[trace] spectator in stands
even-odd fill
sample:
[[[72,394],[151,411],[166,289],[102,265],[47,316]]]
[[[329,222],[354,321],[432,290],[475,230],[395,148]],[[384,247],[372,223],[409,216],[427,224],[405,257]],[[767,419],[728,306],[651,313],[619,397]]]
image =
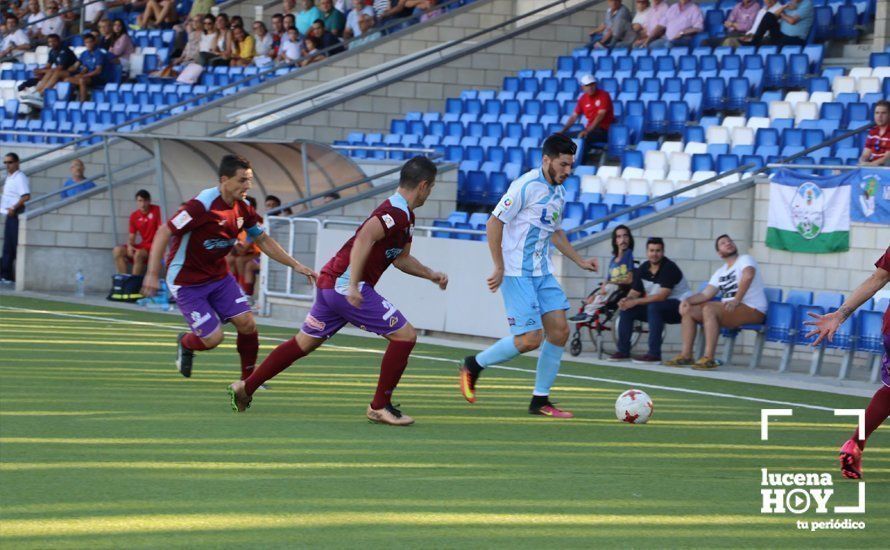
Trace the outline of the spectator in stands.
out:
[[[325,29],[338,38],[342,37],[345,24],[345,17],[343,13],[335,8],[333,4],[333,0],[320,0],[318,8],[321,14],[320,18],[323,21]]]
[[[132,26],[133,30],[139,30],[142,28],[157,28],[167,24],[174,23],[177,17],[175,0],[148,0],[144,10],[140,15],[135,26]]]
[[[309,33],[316,39],[319,49],[324,50],[326,55],[328,56],[340,53],[344,50],[339,39],[326,29],[322,20],[318,19],[313,23]]]
[[[651,0],[651,5],[647,2],[648,7],[645,11],[646,15],[644,19],[638,23],[641,27],[638,29],[634,29],[637,34],[637,38],[634,42],[634,47],[647,47],[651,42],[655,40],[655,32],[663,18],[669,7],[666,0]],[[638,16],[640,12],[640,2],[637,4]]]
[[[571,116],[567,119],[561,132],[566,134],[582,114],[586,120],[586,126],[576,136],[584,140],[584,144],[581,157],[582,161],[586,159],[594,145],[606,143],[608,139],[608,130],[615,117],[612,99],[606,91],[598,89],[595,77],[591,75],[586,75],[581,78],[582,94],[579,98],[575,109]]]
[[[305,35],[309,32],[310,28],[315,21],[322,17],[321,11],[315,6],[313,0],[300,0],[301,8],[296,14],[296,26],[301,35]]]
[[[289,14],[293,14],[297,12],[296,8],[297,0],[283,0],[282,13],[286,15]]]
[[[727,39],[734,37],[743,36],[750,33],[761,7],[758,2],[754,0],[739,0],[739,2],[735,5],[724,23]]]
[[[127,274],[127,263],[133,263],[132,275],[143,275],[144,273],[152,243],[157,230],[163,222],[160,207],[151,203],[151,195],[147,190],[141,189],[135,195],[137,207],[131,214],[129,220],[129,232],[127,244],[114,247],[112,252],[118,274]],[[137,244],[137,236],[139,236],[139,241]]]
[[[613,254],[605,279],[597,290],[593,291],[584,301],[584,310],[568,320],[574,322],[587,322],[593,319],[594,315],[599,309],[609,305],[617,309],[617,302],[627,294],[633,282],[634,262],[633,255],[634,241],[630,229],[624,225],[618,225],[612,230],[611,241]]]
[[[424,22],[433,18],[441,16],[444,12],[443,9],[437,7],[438,3],[438,0],[408,0],[406,4],[407,7],[413,9],[412,15],[415,17],[419,17],[419,22]]]
[[[252,63],[256,53],[256,46],[253,36],[247,35],[243,27],[233,27],[232,36],[233,36],[232,49],[230,56],[230,66],[248,66]]]
[[[285,14],[283,18],[283,25],[286,30],[292,27],[296,27],[296,16],[293,14]],[[298,30],[298,35],[300,34]]]
[[[112,43],[110,48],[108,48],[108,53],[122,65],[123,72],[129,73],[130,65],[130,58],[135,49],[133,42],[122,20],[116,18],[112,25]]]
[[[95,33],[97,37],[97,43],[98,47],[109,51],[113,44],[113,32],[111,19],[104,18],[97,23],[98,31]]]
[[[274,195],[267,195],[264,202],[267,213],[267,216],[269,211],[280,207],[282,203],[281,202],[280,198]],[[293,216],[293,211],[290,207],[286,207],[280,211],[270,215],[283,216]]]
[[[246,30],[244,26],[244,22],[242,16],[236,15],[231,17],[230,22],[230,29],[233,30],[237,27],[239,27]]]
[[[359,19],[359,25],[361,34],[358,38],[354,38],[350,41],[349,46],[350,48],[354,48],[376,40],[382,37],[382,33],[379,31],[372,31],[375,25],[375,21],[374,17],[364,13],[362,13]]]
[[[670,366],[692,365],[696,369],[715,369],[718,365],[715,360],[716,346],[721,328],[734,329],[747,324],[760,324],[764,322],[768,304],[760,271],[755,260],[750,255],[739,255],[737,247],[731,238],[724,234],[717,238],[715,245],[718,254],[726,263],[714,273],[704,290],[684,299],[681,304],[683,348],[679,356],[663,364]],[[693,364],[693,347],[698,323],[703,325],[705,344],[704,355]],[[722,301],[711,301],[719,292]]]
[[[299,34],[296,28],[292,26],[287,30],[287,34],[283,40],[282,38],[282,45],[279,49],[278,56],[276,60],[279,63],[287,63],[289,64],[297,62],[301,56]]]
[[[189,19],[192,19],[196,17],[202,17],[211,13],[211,9],[216,5],[216,0],[193,0],[191,8],[189,12]]]
[[[6,33],[0,43],[0,62],[21,62],[25,52],[30,51],[30,40],[25,32],[19,28],[19,20],[15,15],[10,15],[6,17],[5,25]]]
[[[693,0],[681,0],[677,3],[667,9],[650,37],[648,46],[652,48],[682,46],[688,46],[692,44],[692,38],[704,30],[704,21],[701,9]]]
[[[232,38],[228,16],[221,12],[216,18],[215,22],[216,38],[212,51],[213,56],[209,62],[215,66],[229,65],[229,58],[232,45]]]
[[[272,50],[270,56],[273,59],[277,58],[282,38],[287,33],[283,23],[283,14],[274,14],[271,21]]]
[[[38,0],[29,0],[25,11],[24,22],[26,33],[32,40],[37,40],[40,35],[41,27],[40,23],[45,19],[46,15],[42,12],[40,4]]]
[[[104,76],[107,72],[107,67],[109,60],[107,51],[98,47],[96,35],[87,32],[83,38],[86,49],[81,55],[71,74],[66,80],[78,88],[79,101],[88,101],[89,88],[95,86],[103,86],[106,82]]]
[[[645,39],[647,35],[645,27],[652,13],[651,6],[649,0],[635,0],[636,11],[631,22],[631,37],[634,47],[639,42]]]
[[[45,12],[47,18],[40,23],[40,35],[37,42],[42,45],[47,43],[48,36],[52,34],[57,34],[61,36],[65,31],[65,24],[62,18],[58,15],[59,7],[58,3],[53,0],[46,3]]]
[[[865,166],[879,166],[890,165],[890,101],[886,100],[880,100],[875,103],[874,113],[875,126],[869,131],[865,142],[865,146],[859,160],[859,164]]]
[[[29,178],[20,169],[20,160],[17,154],[11,152],[4,155],[4,163],[7,174],[3,187],[2,196],[0,200],[0,211],[5,216],[4,235],[2,258],[0,258],[0,283],[11,284],[15,279],[15,263],[17,251],[19,221],[19,217],[25,210],[25,204],[30,198]]]
[[[186,65],[193,63],[203,65],[201,57],[202,39],[203,36],[202,27],[204,23],[204,16],[197,15],[190,18],[186,25],[187,39],[186,44],[180,56],[171,60],[171,65]],[[213,23],[212,18],[208,18],[209,28],[212,28]]]
[[[83,161],[79,159],[74,159],[70,165],[71,177],[63,183],[63,190],[61,194],[61,198],[66,198],[71,197],[90,189],[96,187],[95,183],[85,177],[85,167]]]
[[[139,13],[143,12],[147,4],[147,0],[110,0],[106,2],[107,11],[103,16],[112,19],[119,19],[128,20],[130,13],[134,12]],[[79,0],[75,0],[79,4]]]
[[[273,40],[272,36],[268,31],[264,23],[256,20],[253,24],[255,50],[254,65],[261,66],[273,63]]]
[[[412,10],[407,5],[408,0],[374,0],[373,5],[378,24],[384,26],[392,22],[412,16]]]
[[[740,38],[743,43],[762,44],[764,37],[768,34],[773,45],[805,45],[814,21],[814,11],[812,0],[790,0],[789,3],[776,10],[766,12],[763,16],[759,25],[753,35]]]
[[[759,9],[751,26],[747,32],[740,36],[730,36],[724,40],[723,45],[731,47],[737,47],[745,43],[750,43],[755,33],[759,27],[765,14],[769,12],[775,14],[780,12],[785,7],[777,1],[779,0],[764,0],[763,6]]]
[[[33,94],[23,95],[22,99],[33,99],[36,104],[43,105],[42,95],[45,90],[53,88],[58,82],[66,80],[71,74],[71,70],[77,62],[77,58],[72,50],[67,46],[63,44],[58,34],[48,35],[48,45],[50,49],[47,64],[44,68],[35,70],[35,76],[40,79]]]
[[[359,20],[362,15],[370,15],[373,19],[374,15],[374,9],[364,4],[363,0],[352,0],[352,9],[346,14],[346,24],[344,30],[343,38],[347,40],[361,36],[362,32],[359,25]]]
[[[103,17],[106,11],[106,3],[102,1],[88,3],[84,7],[84,19],[83,23],[85,28],[91,30],[95,29],[96,25]],[[71,12],[62,16],[63,22],[67,23],[69,22],[73,23],[76,16],[76,12]],[[63,0],[63,9],[67,9],[71,7],[70,0]]]
[[[621,0],[608,0],[608,8],[605,13],[604,22],[590,33],[593,48],[608,48],[620,45],[625,43],[626,39],[630,37],[631,25],[632,20],[630,12],[621,2]]]
[[[215,19],[210,15],[206,15],[202,18],[201,27],[201,31],[199,45],[199,54],[200,64],[204,66],[208,66],[215,55],[214,51],[216,47],[218,35],[215,24]]]
[[[649,364],[660,362],[664,324],[676,324],[681,322],[680,303],[689,294],[689,285],[679,267],[664,255],[664,244],[662,238],[652,237],[647,240],[647,261],[634,271],[632,288],[626,297],[619,301],[620,314],[619,318],[617,351],[608,358],[613,361],[629,359],[631,338],[634,325],[638,320],[648,322],[649,333],[647,354],[634,358],[634,362]]]
[[[312,35],[306,35],[302,42],[301,55],[302,60],[298,63],[302,67],[321,61],[328,56],[324,53],[319,51],[320,47],[317,39]]]

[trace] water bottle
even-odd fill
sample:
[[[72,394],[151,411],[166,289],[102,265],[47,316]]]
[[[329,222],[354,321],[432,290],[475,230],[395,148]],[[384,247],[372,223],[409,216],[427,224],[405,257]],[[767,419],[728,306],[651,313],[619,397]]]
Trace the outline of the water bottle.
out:
[[[80,297],[85,297],[85,277],[82,271],[78,269],[75,276],[75,296]]]

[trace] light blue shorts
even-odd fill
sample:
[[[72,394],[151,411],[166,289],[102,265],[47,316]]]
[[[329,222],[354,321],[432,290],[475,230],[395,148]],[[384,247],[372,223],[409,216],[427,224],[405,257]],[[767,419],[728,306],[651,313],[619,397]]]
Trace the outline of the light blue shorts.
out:
[[[529,332],[543,329],[541,315],[553,311],[570,309],[570,305],[561,287],[553,275],[532,277],[524,277],[504,276],[501,290],[512,335],[519,335]]]

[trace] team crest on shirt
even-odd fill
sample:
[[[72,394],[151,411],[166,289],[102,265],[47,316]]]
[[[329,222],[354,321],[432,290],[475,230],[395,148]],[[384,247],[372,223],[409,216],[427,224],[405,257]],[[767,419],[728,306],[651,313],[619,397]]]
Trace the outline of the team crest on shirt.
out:
[[[595,106],[598,107],[602,104],[601,103],[600,100],[596,100],[594,103]]]
[[[193,219],[188,212],[183,209],[180,213],[171,220],[173,225],[178,229],[181,229]]]
[[[392,228],[395,224],[395,222],[391,215],[387,214],[382,215],[382,219],[387,229]]]
[[[324,330],[326,324],[318,320],[310,314],[308,314],[305,320],[305,323],[308,327],[318,331]]]
[[[389,324],[390,328],[394,327],[398,322],[399,320],[397,316],[394,316],[390,318]]]
[[[242,217],[238,217],[236,221],[237,221],[237,228],[240,230],[242,227],[244,222],[244,218]]]

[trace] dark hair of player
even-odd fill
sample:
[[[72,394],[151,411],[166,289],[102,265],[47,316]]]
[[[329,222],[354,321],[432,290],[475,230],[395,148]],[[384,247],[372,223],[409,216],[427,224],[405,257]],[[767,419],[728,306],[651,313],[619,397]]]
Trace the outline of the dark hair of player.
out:
[[[256,199],[252,196],[246,196],[245,199],[255,210],[257,206],[257,203]]]
[[[631,232],[629,228],[625,225],[617,225],[613,230],[611,236],[611,242],[613,254],[613,257],[617,257],[619,252],[618,246],[616,241],[617,235],[618,230],[623,229],[627,231],[629,239],[629,249],[633,251],[634,245],[634,240]]]
[[[268,195],[264,198],[266,202],[270,201],[274,202],[276,207],[281,205],[281,201],[280,198],[274,195]]]
[[[570,138],[563,134],[559,133],[553,133],[544,142],[542,147],[544,155],[552,158],[556,158],[564,154],[575,155],[577,151],[577,146]]]
[[[656,245],[661,246],[664,251],[664,242],[662,238],[658,237],[650,237],[647,241],[647,249],[649,245]]]
[[[20,160],[19,156],[15,153],[14,152],[10,152],[5,154],[5,156],[10,158],[14,162],[19,162]]]
[[[220,177],[234,177],[239,169],[247,170],[252,168],[250,162],[240,155],[225,155],[222,159],[219,166],[218,175]]]
[[[722,234],[715,239],[715,249],[716,251],[719,247],[719,243],[720,239],[725,238],[729,238],[731,239],[728,234]]]
[[[401,170],[400,175],[399,186],[406,189],[415,189],[422,181],[433,182],[437,174],[437,167],[429,158],[422,156],[415,156],[404,164]]]
[[[883,107],[889,110],[890,110],[890,101],[883,99],[878,101],[875,104],[875,109],[876,111],[879,107]]]
[[[151,200],[151,196],[149,192],[145,189],[141,189],[136,192],[135,197],[136,198],[142,198],[142,199],[150,201]]]

